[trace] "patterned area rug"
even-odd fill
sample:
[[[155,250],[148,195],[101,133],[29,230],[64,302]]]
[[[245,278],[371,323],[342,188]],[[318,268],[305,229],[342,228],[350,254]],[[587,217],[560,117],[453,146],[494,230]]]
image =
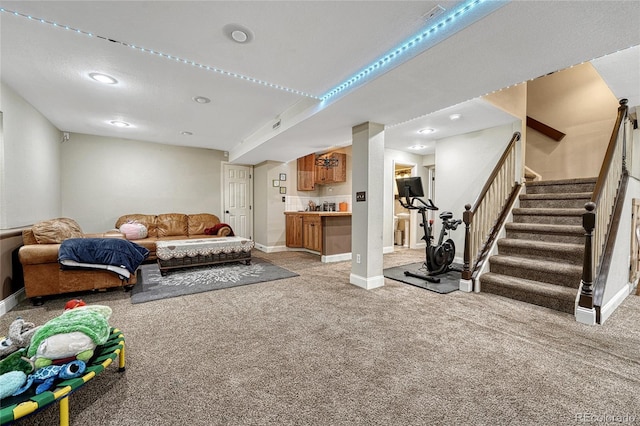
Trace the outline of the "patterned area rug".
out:
[[[286,269],[277,266],[265,260],[253,258],[250,265],[240,262],[171,270],[163,278],[156,263],[143,265],[139,269],[138,281],[132,290],[131,300],[133,304],[197,293],[293,277],[299,275]]]

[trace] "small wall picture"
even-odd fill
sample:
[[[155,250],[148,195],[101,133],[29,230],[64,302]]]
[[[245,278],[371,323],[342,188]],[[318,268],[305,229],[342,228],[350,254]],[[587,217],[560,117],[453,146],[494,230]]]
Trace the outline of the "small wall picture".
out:
[[[273,183],[273,187],[279,187],[280,185],[280,181],[278,180],[274,180],[272,181]]]
[[[286,194],[286,187],[281,187],[279,188],[280,194]]]
[[[284,173],[280,173],[279,176],[279,180],[282,181],[286,181],[286,174]]]

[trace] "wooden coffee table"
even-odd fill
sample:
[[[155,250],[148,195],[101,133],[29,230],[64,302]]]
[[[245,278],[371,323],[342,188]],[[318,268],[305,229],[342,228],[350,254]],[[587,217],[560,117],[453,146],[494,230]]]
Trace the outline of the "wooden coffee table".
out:
[[[230,262],[244,261],[248,266],[251,261],[251,251],[255,244],[254,241],[239,237],[221,237],[217,238],[191,239],[180,240],[160,241],[156,242],[156,252],[157,260],[161,274],[164,276],[168,270],[173,269],[184,268]]]

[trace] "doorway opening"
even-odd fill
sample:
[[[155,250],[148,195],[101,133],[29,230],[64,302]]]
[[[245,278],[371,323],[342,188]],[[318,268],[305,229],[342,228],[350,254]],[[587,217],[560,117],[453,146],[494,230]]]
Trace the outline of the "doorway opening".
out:
[[[223,186],[223,217],[221,221],[230,225],[236,236],[252,239],[253,229],[253,215],[252,206],[253,200],[252,167],[225,163],[222,168],[223,176],[222,182]]]
[[[393,237],[394,247],[401,248],[409,248],[411,244],[412,227],[411,224],[411,211],[405,208],[400,204],[398,191],[396,183],[396,178],[416,176],[416,165],[412,164],[394,163],[393,186],[394,199],[393,216]]]

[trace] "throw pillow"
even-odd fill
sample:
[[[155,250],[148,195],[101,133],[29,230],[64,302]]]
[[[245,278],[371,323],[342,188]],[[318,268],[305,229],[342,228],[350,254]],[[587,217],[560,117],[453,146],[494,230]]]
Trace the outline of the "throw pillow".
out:
[[[142,224],[135,221],[130,221],[125,223],[120,226],[120,232],[124,234],[128,240],[134,240],[146,238],[148,234],[148,231],[145,225]]]
[[[220,236],[234,236],[234,234],[232,228],[227,224],[223,223],[219,223],[210,228],[206,228],[203,232],[207,235],[218,235],[219,231],[224,228],[224,231],[220,233]]]
[[[34,236],[38,244],[58,244],[69,238],[82,238],[83,234],[81,229],[77,222],[72,219],[66,218],[59,218],[40,222],[33,225],[32,230]]]

